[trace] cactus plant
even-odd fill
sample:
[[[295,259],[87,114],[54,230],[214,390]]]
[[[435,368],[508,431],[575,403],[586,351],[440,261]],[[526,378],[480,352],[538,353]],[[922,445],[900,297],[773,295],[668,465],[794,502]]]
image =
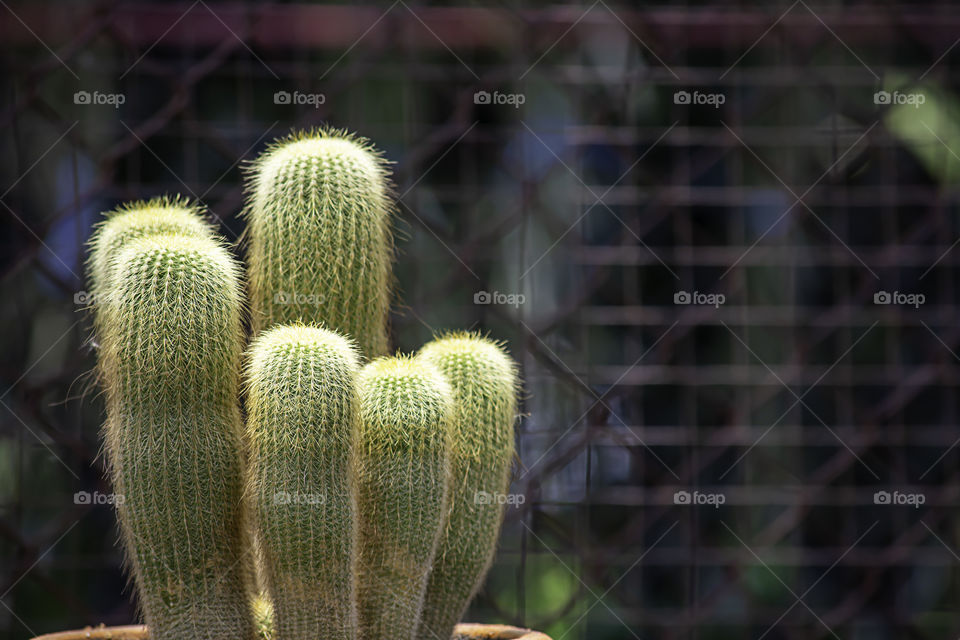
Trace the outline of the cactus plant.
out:
[[[514,452],[514,424],[517,413],[516,399],[519,384],[515,365],[498,344],[474,334],[458,333],[434,340],[423,347],[415,358],[438,368],[450,384],[455,402],[455,414],[453,422],[452,477],[449,506],[435,564],[429,579],[418,638],[449,638],[473,596],[480,586],[492,560],[503,516],[502,496],[508,491],[510,469]]]
[[[386,357],[393,249],[387,164],[366,140],[328,128],[282,138],[253,163],[247,176],[248,268],[253,339],[244,368],[248,421],[244,430],[239,411],[243,301],[237,265],[196,206],[181,198],[162,198],[130,204],[110,213],[91,239],[90,266],[100,348],[97,365],[107,398],[105,449],[114,486],[126,499],[117,505],[123,540],[152,640],[448,639],[489,567],[504,512],[498,500],[477,500],[483,493],[497,497],[508,490],[518,383],[516,367],[499,345],[474,334],[453,334],[426,345],[416,357]],[[266,593],[253,596],[253,555]]]
[[[224,247],[211,238],[176,235],[153,235],[129,241],[118,254],[106,301],[101,305],[99,373],[106,392],[105,450],[114,488],[123,499],[117,501],[122,537],[139,596],[139,603],[154,640],[212,639],[219,640],[253,639],[255,633],[251,607],[252,558],[247,551],[247,526],[241,498],[243,487],[242,429],[238,400],[240,358],[243,350],[242,299],[238,266]]]
[[[95,299],[109,289],[109,278],[120,251],[133,240],[151,235],[164,234],[174,234],[213,239],[214,233],[211,227],[202,217],[202,209],[181,197],[161,197],[125,204],[114,210],[104,214],[106,219],[97,225],[89,243],[90,255],[88,266],[91,280],[91,290]]]
[[[435,368],[407,357],[377,359],[364,367],[358,378],[361,424],[358,467],[360,555],[358,601],[361,636],[365,640],[412,640],[415,636],[425,590],[446,510],[450,468],[450,424],[452,405],[450,387]]]
[[[355,386],[359,362],[354,344],[337,333],[314,327],[278,325],[260,334],[252,345],[246,372],[248,423],[246,431],[251,453],[247,492],[253,501],[261,566],[275,613],[275,639],[353,639],[357,637],[354,566],[356,561],[356,493],[352,476],[354,448],[359,423]]]
[[[248,264],[254,334],[276,323],[304,322],[321,324],[354,337],[363,355],[371,358],[388,353],[387,322],[390,301],[392,249],[391,206],[385,161],[367,140],[337,130],[322,129],[297,133],[280,140],[253,163],[247,179],[249,200],[245,213],[249,220]]]

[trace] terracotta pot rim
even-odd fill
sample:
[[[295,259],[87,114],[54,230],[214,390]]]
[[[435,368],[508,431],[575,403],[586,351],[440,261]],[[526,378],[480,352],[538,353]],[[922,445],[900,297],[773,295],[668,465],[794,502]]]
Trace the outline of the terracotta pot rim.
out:
[[[147,627],[143,625],[130,625],[109,627],[102,625],[98,626],[39,635],[32,640],[147,640]],[[470,623],[458,624],[455,631],[456,638],[466,638],[472,640],[551,640],[548,636],[536,631],[503,625],[490,625]]]

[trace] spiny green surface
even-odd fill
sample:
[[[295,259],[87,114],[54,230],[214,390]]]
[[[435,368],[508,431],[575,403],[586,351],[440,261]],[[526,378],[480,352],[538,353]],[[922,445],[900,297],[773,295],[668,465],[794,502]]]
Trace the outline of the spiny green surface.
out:
[[[358,472],[360,535],[360,556],[358,602],[361,636],[365,640],[412,640],[415,636],[424,594],[446,509],[450,467],[449,455],[452,400],[449,386],[435,368],[409,358],[380,358],[364,367],[358,379],[361,425]]]
[[[247,180],[249,199],[245,214],[249,220],[248,264],[254,334],[277,323],[303,322],[320,324],[354,337],[363,355],[370,358],[388,353],[387,323],[391,292],[392,232],[386,163],[368,141],[336,130],[318,130],[294,134],[277,142],[252,164]]]
[[[91,281],[91,289],[95,297],[109,288],[112,269],[121,250],[133,240],[157,234],[171,234],[214,239],[214,233],[211,227],[202,217],[202,209],[181,197],[159,197],[150,200],[129,203],[104,214],[106,219],[97,224],[89,243],[90,251],[88,265]]]
[[[253,639],[255,631],[251,607],[252,558],[247,539],[248,526],[242,504],[243,479],[242,428],[238,402],[240,363],[243,346],[240,270],[228,252],[214,240],[176,235],[156,235],[129,241],[118,256],[109,294],[98,310],[100,339],[99,368],[106,395],[105,447],[114,489],[124,499],[117,505],[122,537],[143,612],[153,640],[209,639],[214,640]]]
[[[354,566],[356,562],[356,492],[352,474],[354,450],[358,434],[358,406],[355,386],[359,363],[353,342],[336,333],[315,327],[278,325],[261,333],[251,347],[246,373],[248,419],[247,434],[251,453],[248,492],[253,501],[261,568],[275,611],[275,636],[276,640],[353,639],[357,637]]]
[[[509,488],[509,476],[514,450],[514,424],[517,414],[518,375],[515,364],[499,345],[478,335],[461,333],[437,339],[423,347],[415,358],[438,368],[451,386],[455,403],[455,415],[453,420],[452,477],[450,504],[438,549],[436,562],[429,579],[418,638],[449,638],[472,598],[480,587],[493,558],[503,516],[503,506],[496,503],[496,495],[504,496]]]

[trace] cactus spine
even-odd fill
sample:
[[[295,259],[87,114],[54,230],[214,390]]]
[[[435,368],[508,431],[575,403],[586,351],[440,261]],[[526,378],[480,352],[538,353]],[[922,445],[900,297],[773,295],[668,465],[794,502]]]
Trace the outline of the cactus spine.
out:
[[[515,364],[496,343],[476,335],[461,333],[434,340],[423,347],[415,359],[439,368],[451,386],[456,406],[453,423],[452,478],[450,503],[437,553],[437,559],[429,580],[418,638],[449,638],[475,593],[480,587],[492,561],[503,516],[503,507],[489,496],[508,492],[510,469],[514,452],[514,423],[517,413],[518,378]]]
[[[354,566],[356,561],[356,493],[352,476],[354,449],[359,424],[355,385],[359,367],[356,349],[349,340],[333,332],[306,326],[276,326],[262,333],[251,346],[246,373],[248,419],[247,434],[251,454],[248,493],[253,501],[261,566],[274,607],[274,636],[277,640],[356,639],[357,633]]]
[[[250,233],[248,257],[253,329],[255,333],[276,323],[304,322],[317,323],[354,337],[363,355],[371,358],[388,353],[387,322],[390,301],[392,248],[391,211],[385,162],[366,140],[339,131],[326,129],[294,134],[278,142],[253,163],[246,182],[250,194],[246,212]]]
[[[211,238],[176,235],[154,235],[128,241],[118,255],[108,294],[98,309],[101,344],[99,367],[106,394],[105,446],[114,488],[124,499],[117,504],[122,536],[139,595],[139,601],[153,640],[209,639],[214,640],[253,639],[255,631],[250,605],[252,572],[242,500],[243,481],[242,430],[238,401],[240,359],[243,347],[241,291],[238,266],[224,248]]]
[[[358,594],[358,608],[361,636],[365,640],[414,640],[425,590],[446,510],[450,469],[449,458],[452,400],[449,386],[434,368],[410,358],[379,358],[364,367],[358,379],[361,421],[358,474],[360,534],[361,543]]]

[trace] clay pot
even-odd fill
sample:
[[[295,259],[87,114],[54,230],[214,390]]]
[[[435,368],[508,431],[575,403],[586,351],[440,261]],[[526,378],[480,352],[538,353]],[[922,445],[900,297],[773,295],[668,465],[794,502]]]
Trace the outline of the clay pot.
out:
[[[111,627],[100,626],[68,631],[59,632],[38,636],[32,640],[148,640],[147,627],[143,625],[128,625]],[[468,623],[457,625],[452,640],[551,640],[548,636],[538,632],[504,625],[489,625]]]

